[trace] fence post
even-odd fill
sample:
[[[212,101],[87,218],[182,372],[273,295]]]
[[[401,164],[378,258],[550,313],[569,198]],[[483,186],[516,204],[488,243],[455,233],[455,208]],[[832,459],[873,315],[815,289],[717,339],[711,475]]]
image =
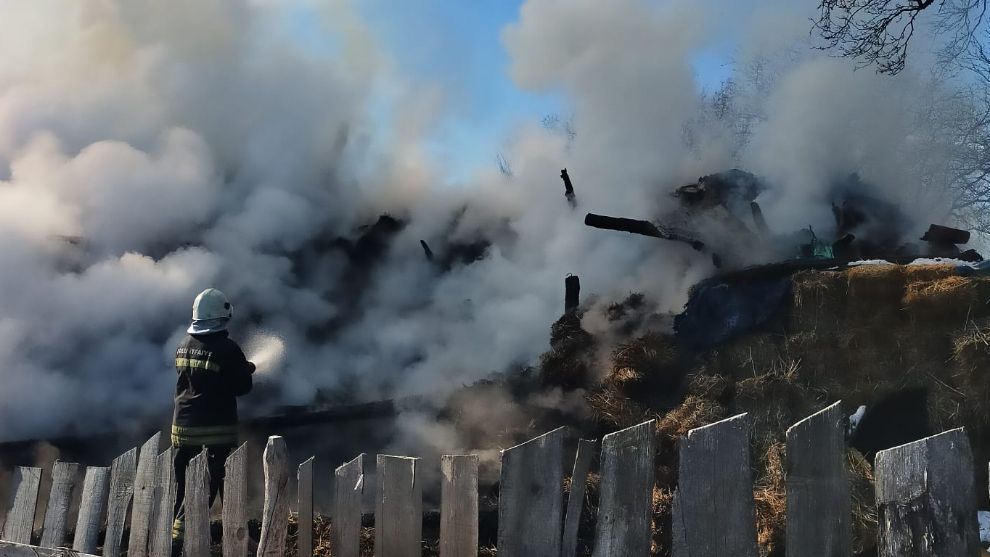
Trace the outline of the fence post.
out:
[[[297,471],[298,503],[298,520],[297,553],[299,557],[312,557],[313,547],[313,470],[314,456],[300,464]]]
[[[183,548],[185,557],[209,557],[210,553],[209,480],[208,462],[209,456],[205,447],[202,452],[190,460],[186,470],[184,500],[184,527]]]
[[[498,517],[498,550],[500,557],[527,557],[537,555],[559,555],[562,532],[563,442],[567,428],[559,428],[548,433],[502,452]]]
[[[225,463],[225,474],[222,512],[223,534],[223,541],[222,548],[224,557],[241,557],[248,554],[248,540],[246,511],[244,507],[247,502],[246,483],[247,465],[246,442],[230,454]]]
[[[786,431],[786,494],[787,498],[786,555],[797,557],[820,555],[824,557],[848,557],[852,556],[851,539],[851,507],[849,485],[845,464],[845,438],[847,418],[841,407],[840,401],[800,421]]]
[[[149,541],[149,557],[171,557],[171,536],[174,516],[173,515],[177,488],[174,473],[173,462],[175,447],[170,447],[157,457],[155,466],[157,474],[158,482],[154,489],[154,501],[151,515]]]
[[[284,439],[279,436],[270,436],[264,454],[265,494],[262,521],[258,552],[258,557],[280,557],[285,554],[289,513],[288,498],[288,462],[287,449]]]
[[[930,557],[953,557],[980,554],[974,482],[973,457],[965,431],[960,428],[904,445],[879,452],[876,458],[876,488],[879,533],[878,556],[883,557],[914,555]]]
[[[439,553],[440,557],[476,557],[478,552],[478,469],[479,461],[477,455],[444,455],[441,459],[442,482],[441,487],[441,508]]]
[[[148,557],[148,542],[151,510],[156,482],[157,461],[161,432],[155,434],[141,446],[134,484],[134,491],[130,532],[128,546],[128,557]]]
[[[103,515],[106,509],[110,480],[110,467],[88,467],[85,474],[83,489],[72,549],[84,553],[94,553],[97,546],[97,540],[103,521]]]
[[[576,556],[578,534],[586,487],[587,478],[593,459],[597,443],[594,440],[582,440],[578,442],[575,460],[572,472],[570,493],[567,502],[562,540],[562,557],[572,557]]]
[[[745,413],[707,426],[691,430],[680,446],[679,481],[676,498],[678,515],[673,522],[682,532],[672,532],[676,542],[673,547],[679,551],[672,557],[712,557],[730,555],[741,557],[757,557],[757,552],[752,477],[749,454],[749,420]]]
[[[601,485],[595,545],[593,555],[600,557],[636,555],[649,555],[651,539],[652,494],[655,482],[656,422],[652,420],[605,436],[602,443]]]
[[[15,471],[12,490],[14,496],[4,524],[2,540],[23,544],[30,544],[33,528],[42,471],[40,468],[26,467],[18,467]]]
[[[422,529],[422,507],[421,484],[418,475],[418,459],[400,456],[378,455],[376,472],[377,480],[375,526],[375,544],[374,548],[376,557],[417,557],[421,555]]]
[[[128,509],[133,496],[137,459],[137,449],[133,448],[114,460],[111,467],[110,482],[110,487],[104,547],[102,554],[106,557],[119,557],[123,533]]]
[[[336,557],[359,557],[360,551],[361,517],[361,509],[364,480],[363,466],[364,454],[362,453],[352,460],[339,467],[335,471],[335,487],[334,508],[331,523],[331,537],[332,551]]]
[[[52,484],[45,516],[40,546],[46,548],[54,548],[62,546],[65,542],[71,498],[78,480],[80,465],[75,463],[56,461],[53,468],[52,477]]]

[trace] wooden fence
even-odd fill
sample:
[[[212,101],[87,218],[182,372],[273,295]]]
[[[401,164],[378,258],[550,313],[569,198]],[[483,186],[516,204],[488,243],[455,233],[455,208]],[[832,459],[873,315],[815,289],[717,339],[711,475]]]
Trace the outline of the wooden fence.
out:
[[[39,536],[34,530],[42,469],[18,467],[0,542],[0,557],[90,555],[98,550],[99,533],[105,532],[101,555],[114,556],[168,557],[175,490],[170,448],[159,454],[160,439],[157,434],[141,447],[119,456],[110,467],[87,467],[79,485],[80,465],[57,461],[52,470],[52,486]],[[875,466],[880,556],[954,557],[979,555],[973,459],[965,433],[959,428],[878,454]],[[681,442],[679,484],[672,502],[673,557],[757,556],[755,519],[749,449],[750,423],[745,414],[691,431]],[[574,556],[587,476],[598,444],[580,440],[571,473],[571,498],[564,499],[566,430],[561,428],[502,452],[497,540],[499,556]],[[850,557],[850,493],[844,462],[846,419],[838,402],[792,426],[786,433],[787,556]],[[422,474],[416,458],[378,454],[375,486],[364,483],[364,454],[336,468],[331,533],[334,556],[358,557],[361,532],[361,495],[366,488],[375,490],[375,556],[382,557],[419,556],[422,550]],[[600,487],[593,555],[602,557],[650,555],[656,424],[651,421],[608,435],[601,441]],[[290,498],[297,500],[299,555],[313,555],[313,458],[298,466],[298,493],[289,493],[289,464],[284,439],[271,436],[264,453],[264,503],[257,555],[274,556],[285,554]],[[478,555],[478,457],[452,454],[441,459],[440,556],[447,557]],[[223,556],[242,557],[248,554],[245,446],[238,448],[226,462]],[[211,549],[207,459],[205,453],[191,460],[186,477],[186,530],[184,550],[189,557],[206,557]],[[75,490],[82,490],[74,537],[68,540],[69,503]],[[123,535],[130,517],[127,543]]]

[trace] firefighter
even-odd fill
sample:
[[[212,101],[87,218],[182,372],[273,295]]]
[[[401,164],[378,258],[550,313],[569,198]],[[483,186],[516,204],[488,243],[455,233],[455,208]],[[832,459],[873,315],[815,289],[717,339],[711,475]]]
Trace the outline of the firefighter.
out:
[[[174,457],[174,472],[177,486],[172,537],[173,555],[181,555],[184,530],[184,495],[186,468],[190,460],[206,449],[208,456],[210,506],[222,490],[226,459],[237,444],[237,397],[247,394],[252,389],[252,376],[256,366],[247,360],[239,345],[228,337],[227,326],[232,316],[232,306],[224,294],[216,289],[210,288],[200,293],[193,303],[192,322],[175,353],[177,380],[171,442],[176,449]]]

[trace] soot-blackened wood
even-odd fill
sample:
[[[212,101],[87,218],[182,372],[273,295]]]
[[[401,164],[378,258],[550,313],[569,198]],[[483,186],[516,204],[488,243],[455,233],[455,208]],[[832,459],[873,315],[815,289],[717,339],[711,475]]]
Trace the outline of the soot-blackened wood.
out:
[[[135,479],[130,531],[128,545],[128,557],[146,557],[148,553],[148,542],[151,510],[154,499],[154,493],[157,482],[156,474],[157,470],[157,460],[161,434],[157,433],[141,446]]]
[[[422,525],[422,501],[421,484],[419,480],[418,459],[407,457],[384,455],[378,455],[376,472],[377,480],[375,526],[375,557],[417,557],[421,555]]]
[[[285,553],[289,512],[288,502],[290,495],[288,488],[288,459],[286,443],[281,436],[270,436],[264,454],[265,493],[261,531],[258,550],[258,557],[281,557]]]
[[[497,545],[500,557],[547,555],[560,555],[562,517],[563,443],[567,429],[559,428],[537,438],[503,451],[500,483]]]
[[[103,517],[106,511],[110,484],[110,467],[88,467],[86,471],[72,549],[84,553],[94,553],[97,546],[98,535],[103,525]]]
[[[423,248],[426,259],[430,262],[434,262],[435,258],[434,253],[425,240],[420,240],[421,247]]]
[[[852,556],[850,523],[851,513],[849,482],[845,466],[845,438],[847,418],[838,402],[799,422],[787,430],[786,493],[787,497],[786,552],[788,556],[799,557],[818,554],[822,557],[848,557]]]
[[[80,465],[75,463],[56,461],[52,473],[52,485],[48,501],[40,544],[41,547],[50,548],[61,547],[65,545],[69,514],[72,495],[78,482]]]
[[[571,478],[570,493],[567,502],[563,531],[561,556],[566,557],[572,557],[576,556],[578,534],[586,487],[587,478],[598,444],[593,440],[583,440],[579,440]]]
[[[202,452],[190,460],[186,470],[184,500],[184,528],[183,549],[185,557],[209,557],[210,551],[209,481],[208,460],[209,456],[205,447]]]
[[[441,460],[442,483],[441,488],[441,515],[439,553],[440,557],[476,557],[478,552],[478,455],[444,455]]]
[[[673,557],[714,557],[730,555],[737,557],[756,557],[757,553],[752,477],[749,456],[749,419],[745,413],[689,432],[687,437],[681,441],[680,452],[678,498],[679,514],[673,522],[683,531],[674,533],[675,538],[682,540],[681,553],[675,553]]]
[[[298,511],[298,529],[297,544],[299,557],[312,557],[313,547],[313,470],[314,456],[300,464],[297,471]]]
[[[570,177],[566,168],[561,170],[560,176],[563,181],[565,189],[565,197],[572,208],[576,207],[576,197]]]
[[[14,495],[7,514],[3,530],[3,540],[15,543],[30,544],[40,485],[42,472],[41,468],[25,467],[18,467],[14,474],[14,480],[11,491]]]
[[[10,542],[0,541],[0,557],[96,557],[92,555],[81,553],[71,550],[63,548],[45,548],[21,544]]]
[[[365,454],[360,454],[351,461],[335,469],[335,492],[333,514],[331,525],[331,539],[333,555],[341,557],[359,557],[360,553],[361,518],[361,506],[364,483],[363,463]]]
[[[177,488],[173,464],[175,448],[171,447],[157,457],[156,462],[157,483],[154,489],[154,501],[152,505],[149,532],[149,557],[171,557],[171,535],[174,516],[173,515]]]
[[[246,507],[247,501],[246,485],[247,465],[247,444],[243,444],[230,454],[225,463],[225,472],[222,514],[223,534],[223,557],[240,557],[247,554],[248,540]]]
[[[107,557],[118,557],[121,552],[122,537],[125,528],[128,509],[133,498],[137,459],[137,448],[128,451],[114,460],[111,467],[110,486],[107,516],[107,525],[103,553]]]
[[[646,556],[650,554],[651,538],[652,495],[655,482],[656,422],[652,420],[605,436],[602,442],[601,487],[593,556],[600,557]]]
[[[979,542],[974,479],[973,457],[965,431],[960,428],[877,453],[875,466],[879,535],[879,557],[950,557],[979,555]]]
[[[565,279],[565,305],[564,312],[568,313],[575,310],[579,307],[580,299],[580,278],[576,275],[568,275]]]

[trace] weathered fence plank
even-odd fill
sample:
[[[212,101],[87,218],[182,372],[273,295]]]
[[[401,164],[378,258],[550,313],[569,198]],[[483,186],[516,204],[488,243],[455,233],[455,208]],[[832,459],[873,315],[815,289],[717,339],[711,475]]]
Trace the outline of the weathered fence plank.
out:
[[[127,512],[134,494],[134,484],[137,462],[137,449],[133,448],[115,459],[112,463],[111,469],[110,488],[107,515],[107,525],[103,553],[104,557],[118,557],[121,552],[122,537],[126,522]]]
[[[567,428],[559,428],[537,438],[503,451],[499,498],[497,543],[500,557],[508,557],[542,555],[556,555],[560,553],[562,518],[563,444]]]
[[[232,452],[225,462],[225,472],[222,517],[223,523],[223,557],[241,557],[248,554],[247,517],[245,507],[247,500],[246,484],[247,466],[247,451],[246,444],[242,444],[239,448]]]
[[[335,491],[333,515],[331,523],[331,540],[333,555],[341,557],[360,557],[361,511],[361,504],[364,484],[363,461],[365,455],[362,453],[349,462],[335,469]]]
[[[262,525],[257,556],[262,557],[266,556],[281,557],[285,551],[289,513],[288,496],[288,460],[287,449],[284,439],[279,436],[270,436],[264,454],[265,494],[262,521]]]
[[[157,459],[161,435],[159,431],[141,446],[134,484],[134,490],[130,531],[128,545],[128,557],[148,557],[148,541],[151,510],[156,482]]]
[[[44,548],[4,541],[0,541],[0,557],[96,557],[92,555],[81,553],[63,548]]]
[[[110,484],[110,467],[88,467],[85,474],[83,489],[77,521],[72,549],[84,553],[94,553],[96,549],[98,536],[103,524],[103,516],[106,510]]]
[[[15,472],[11,491],[14,495],[4,524],[2,540],[30,545],[33,528],[42,471],[40,468],[26,467],[18,467]]]
[[[418,459],[398,456],[378,455],[376,472],[377,480],[375,526],[375,544],[374,548],[376,557],[417,557],[421,555],[422,525],[422,496],[417,467]]]
[[[190,460],[186,470],[184,498],[184,528],[183,549],[185,557],[209,557],[210,553],[209,479],[208,462],[209,456],[205,447],[202,452]]]
[[[652,420],[605,436],[602,442],[602,457],[600,498],[593,556],[600,557],[649,555],[651,542],[652,495],[655,482],[656,422]]]
[[[752,476],[749,458],[749,420],[745,413],[710,425],[692,430],[680,445],[679,481],[677,502],[679,514],[673,523],[683,530],[673,534],[678,543],[673,548],[680,550],[672,557],[713,557],[729,555],[740,557],[756,557],[757,551]]]
[[[441,508],[439,553],[440,557],[477,557],[478,549],[478,467],[479,461],[477,455],[444,455],[441,459]]]
[[[565,557],[575,557],[577,550],[578,533],[586,488],[587,477],[592,463],[597,445],[595,441],[581,439],[578,443],[574,466],[572,471],[570,492],[567,502],[564,524],[561,555]]]
[[[53,467],[52,476],[52,485],[49,496],[40,543],[40,547],[51,548],[61,547],[65,544],[71,500],[79,476],[80,464],[56,461]]]
[[[839,401],[832,405],[808,417],[789,428],[786,433],[786,494],[787,498],[786,549],[787,556],[799,557],[818,555],[825,557],[848,557],[852,556],[851,507],[849,484],[845,464],[845,436],[847,419]]]
[[[969,442],[964,430],[960,428],[877,453],[875,468],[879,531],[878,556],[883,557],[907,556],[930,557],[950,557],[978,555],[980,550],[974,486],[974,464]]]
[[[177,488],[173,465],[175,447],[170,447],[158,456],[156,460],[157,484],[154,489],[154,502],[152,506],[149,533],[149,557],[171,557],[171,537],[174,515],[174,508]]]
[[[313,547],[313,470],[314,456],[299,465],[297,472],[298,510],[298,531],[297,544],[299,557],[312,557]]]

